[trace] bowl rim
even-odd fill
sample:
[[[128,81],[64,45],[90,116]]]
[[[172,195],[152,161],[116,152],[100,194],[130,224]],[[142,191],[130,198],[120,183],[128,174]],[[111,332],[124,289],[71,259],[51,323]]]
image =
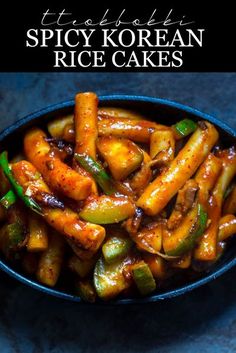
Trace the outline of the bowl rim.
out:
[[[171,290],[167,290],[162,293],[155,293],[149,297],[137,298],[126,298],[118,299],[106,302],[97,302],[92,305],[112,305],[131,304],[152,303],[166,299],[170,299],[189,292],[215,279],[236,265],[236,257],[235,257],[218,269],[193,282]],[[210,115],[190,106],[167,99],[140,95],[114,94],[112,95],[103,95],[99,96],[99,102],[132,102],[139,102],[159,104],[192,114],[199,118],[208,120],[225,131],[236,139],[236,130],[232,128],[222,121]],[[80,303],[86,304],[80,297],[55,289],[43,285],[31,279],[26,277],[15,270],[5,263],[5,261],[0,259],[0,269],[18,281],[42,292],[58,298]],[[71,108],[75,105],[73,99],[59,103],[53,104],[25,116],[0,132],[0,141],[4,139],[11,134],[31,121],[52,112],[66,108]]]

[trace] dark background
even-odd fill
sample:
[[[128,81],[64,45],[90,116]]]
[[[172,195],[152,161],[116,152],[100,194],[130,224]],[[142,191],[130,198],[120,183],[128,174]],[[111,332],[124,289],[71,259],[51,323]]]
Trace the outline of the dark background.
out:
[[[40,293],[17,282],[3,273],[0,273],[0,353],[73,353],[77,352],[116,353],[121,352],[190,353],[232,353],[236,351],[236,268],[209,284],[181,297],[148,305],[113,307],[97,307],[66,302]],[[113,73],[74,73],[34,73],[30,74],[20,73],[0,73],[0,121],[2,129],[27,114],[54,103],[73,98],[77,91],[93,90],[99,94],[124,93],[131,94],[148,95],[175,100],[190,105],[221,119],[236,129],[236,73],[208,73],[204,74],[190,73],[181,74],[167,73]]]

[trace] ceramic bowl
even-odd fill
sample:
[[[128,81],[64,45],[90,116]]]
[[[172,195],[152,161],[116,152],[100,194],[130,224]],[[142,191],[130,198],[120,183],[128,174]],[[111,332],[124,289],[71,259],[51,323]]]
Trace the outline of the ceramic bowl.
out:
[[[228,126],[223,122],[209,115],[190,107],[174,102],[158,98],[143,96],[117,95],[110,95],[108,96],[100,96],[99,101],[101,106],[113,106],[132,109],[144,114],[149,119],[168,125],[176,122],[187,117],[196,121],[202,119],[210,121],[217,127],[221,137],[221,140],[226,147],[236,143],[236,131]],[[119,304],[144,303],[153,302],[178,296],[190,291],[215,279],[231,268],[236,264],[236,241],[233,239],[230,246],[220,260],[207,272],[202,273],[198,279],[170,289],[158,291],[144,298],[133,298],[117,299],[112,302],[114,304]],[[31,114],[16,122],[16,123],[0,133],[0,142],[1,150],[6,149],[9,151],[10,155],[21,148],[22,140],[22,133],[32,126],[43,126],[51,119],[59,115],[67,114],[73,112],[74,104],[74,100],[69,101],[53,105],[39,111]],[[12,267],[0,255],[0,269],[4,271],[17,280],[27,285],[50,295],[72,301],[83,303],[79,297],[59,288],[49,288],[37,282],[36,280],[29,278]]]

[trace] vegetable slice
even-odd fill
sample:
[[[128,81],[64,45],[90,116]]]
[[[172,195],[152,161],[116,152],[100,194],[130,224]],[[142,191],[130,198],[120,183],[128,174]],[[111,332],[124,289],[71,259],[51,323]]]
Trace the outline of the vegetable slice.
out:
[[[99,197],[91,197],[85,205],[85,206],[79,214],[81,218],[92,223],[99,224],[106,224],[117,223],[125,219],[130,217],[134,215],[135,209],[135,205],[126,197],[113,197],[104,195]]]
[[[109,136],[107,137],[100,137],[97,142],[97,146],[98,150],[104,159],[107,163],[112,175],[115,180],[123,180],[140,166],[143,160],[143,153],[135,143],[127,139]]]
[[[193,132],[197,129],[197,123],[190,119],[184,119],[173,125],[172,129],[173,128],[175,135],[176,138],[179,139],[187,136]]]
[[[94,284],[96,291],[98,295],[101,299],[106,300],[116,297],[119,294],[125,289],[128,288],[129,284],[125,279],[122,272],[124,265],[125,260],[116,262],[112,264],[107,264],[102,256],[98,261],[95,267],[94,274]]]
[[[42,214],[42,210],[40,206],[31,198],[25,195],[25,194],[22,187],[20,186],[14,178],[10,169],[7,156],[7,152],[5,151],[0,154],[0,165],[2,168],[5,174],[15,191],[18,197],[22,199],[26,206],[30,208],[37,213]]]
[[[156,289],[156,283],[149,267],[144,261],[141,262],[136,264],[132,266],[132,273],[134,280],[141,295],[146,295],[152,292]]]
[[[105,193],[105,194],[109,195],[115,193],[116,191],[115,187],[112,180],[105,170],[101,164],[97,162],[91,157],[85,154],[80,154],[76,153],[74,157],[85,170],[90,173]]]
[[[204,233],[207,223],[207,213],[203,209],[202,204],[198,204],[192,208],[186,216],[181,224],[178,228],[174,230],[172,234],[164,240],[164,249],[166,254],[170,256],[180,256],[193,249],[195,245],[198,238]]]
[[[102,248],[103,255],[107,263],[112,263],[123,257],[127,254],[130,249],[132,245],[132,241],[131,239],[127,237],[117,236],[113,236],[105,242]]]

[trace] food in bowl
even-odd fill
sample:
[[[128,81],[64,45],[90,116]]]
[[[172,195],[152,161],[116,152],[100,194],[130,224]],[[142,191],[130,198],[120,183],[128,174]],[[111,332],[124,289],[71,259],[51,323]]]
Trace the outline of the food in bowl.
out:
[[[1,200],[0,216],[2,225],[0,232],[0,250],[10,263],[17,263],[27,275],[35,276],[40,283],[50,287],[65,283],[86,301],[94,302],[97,298],[107,300],[122,296],[145,296],[173,284],[180,276],[188,280],[200,271],[204,271],[217,262],[225,250],[228,240],[236,231],[235,198],[236,151],[234,146],[222,148],[219,142],[219,133],[213,124],[207,121],[193,121],[185,118],[170,126],[157,123],[134,111],[111,107],[98,107],[98,99],[95,93],[78,93],[75,99],[74,115],[60,116],[48,123],[47,129],[36,126],[25,132],[22,150],[9,161],[7,152],[3,151],[0,156]]]

